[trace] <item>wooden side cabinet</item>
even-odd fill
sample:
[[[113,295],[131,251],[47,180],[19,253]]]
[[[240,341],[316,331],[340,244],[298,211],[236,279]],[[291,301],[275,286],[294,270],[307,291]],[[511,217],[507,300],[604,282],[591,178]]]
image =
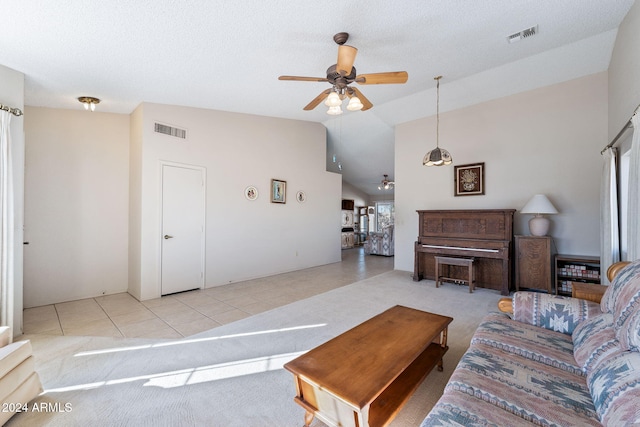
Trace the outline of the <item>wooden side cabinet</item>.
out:
[[[516,291],[521,290],[537,290],[549,293],[553,293],[552,268],[552,250],[553,242],[551,237],[547,236],[540,237],[536,236],[525,236],[515,235],[515,285]]]

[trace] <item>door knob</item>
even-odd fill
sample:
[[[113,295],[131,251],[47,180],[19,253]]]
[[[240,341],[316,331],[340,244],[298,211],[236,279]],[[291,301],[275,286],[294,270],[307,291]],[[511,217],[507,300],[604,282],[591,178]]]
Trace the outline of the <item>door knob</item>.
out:
[[[164,239],[170,239],[174,237],[170,235],[164,235]]]

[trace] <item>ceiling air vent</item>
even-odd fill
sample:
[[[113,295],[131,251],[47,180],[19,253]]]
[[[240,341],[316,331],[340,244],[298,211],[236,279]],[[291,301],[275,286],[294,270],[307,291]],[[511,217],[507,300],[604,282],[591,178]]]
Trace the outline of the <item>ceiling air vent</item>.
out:
[[[538,25],[531,27],[523,30],[519,32],[512,34],[507,37],[507,42],[512,43],[534,36],[538,33]]]
[[[154,132],[159,133],[183,139],[186,139],[186,130],[167,125],[159,123],[155,123]]]

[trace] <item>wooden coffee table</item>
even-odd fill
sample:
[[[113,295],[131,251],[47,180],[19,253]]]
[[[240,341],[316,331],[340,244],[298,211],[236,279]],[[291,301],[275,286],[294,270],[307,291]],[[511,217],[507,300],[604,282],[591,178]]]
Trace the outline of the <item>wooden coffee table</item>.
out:
[[[447,350],[447,328],[452,318],[397,305],[295,359],[283,366],[294,375],[297,394],[294,400],[306,410],[305,426],[309,426],[315,416],[328,425],[346,427],[385,426],[390,422],[424,379],[435,366],[442,372],[442,359]]]

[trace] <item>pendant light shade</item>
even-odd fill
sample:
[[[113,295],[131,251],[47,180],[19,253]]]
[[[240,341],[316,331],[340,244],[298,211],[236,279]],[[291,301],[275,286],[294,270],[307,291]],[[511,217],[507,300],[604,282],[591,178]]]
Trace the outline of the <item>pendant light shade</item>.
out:
[[[452,163],[452,158],[450,154],[447,150],[437,147],[432,150],[428,152],[425,156],[423,160],[423,165],[428,166],[435,166],[448,165]]]
[[[450,153],[446,150],[439,147],[439,87],[440,83],[439,82],[442,76],[438,76],[433,78],[437,81],[437,94],[436,137],[436,148],[431,150],[424,156],[423,161],[423,166],[435,166],[450,165],[452,162],[452,157]]]

